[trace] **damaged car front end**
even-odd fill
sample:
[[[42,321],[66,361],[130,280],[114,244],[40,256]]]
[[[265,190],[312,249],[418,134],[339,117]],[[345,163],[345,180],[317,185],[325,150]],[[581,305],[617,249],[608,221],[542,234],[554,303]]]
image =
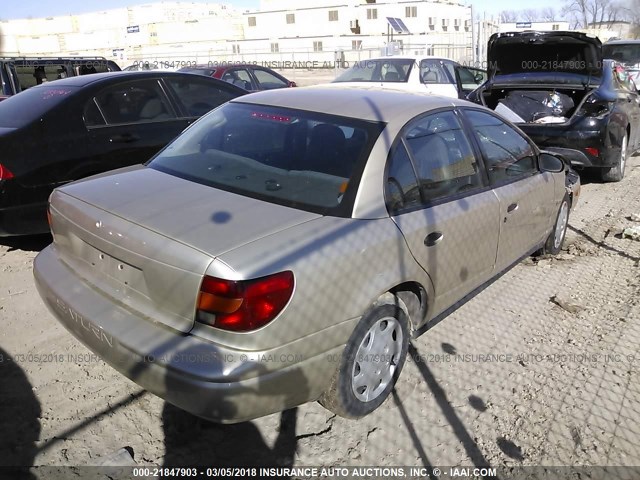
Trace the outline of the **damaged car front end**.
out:
[[[470,100],[489,107],[517,125],[535,141],[540,148],[559,154],[571,162],[572,167],[599,169],[604,181],[620,181],[624,175],[627,157],[639,148],[638,125],[640,118],[639,97],[634,85],[621,73],[619,64],[611,60],[603,60],[601,43],[598,39],[578,32],[519,32],[495,34],[490,38],[488,48],[489,80],[468,96]]]

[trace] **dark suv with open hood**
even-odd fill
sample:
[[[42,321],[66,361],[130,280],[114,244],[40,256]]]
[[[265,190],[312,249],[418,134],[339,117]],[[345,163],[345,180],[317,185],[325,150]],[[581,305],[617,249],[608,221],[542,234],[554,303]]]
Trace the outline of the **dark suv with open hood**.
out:
[[[627,157],[640,148],[639,124],[640,120],[640,99],[634,83],[629,78],[622,65],[613,60],[603,60],[601,40],[579,32],[539,32],[529,31],[493,34],[488,43],[488,80],[468,96],[470,100],[493,109],[516,124],[542,148],[562,155],[577,168],[598,168],[604,181],[618,181],[623,179]]]

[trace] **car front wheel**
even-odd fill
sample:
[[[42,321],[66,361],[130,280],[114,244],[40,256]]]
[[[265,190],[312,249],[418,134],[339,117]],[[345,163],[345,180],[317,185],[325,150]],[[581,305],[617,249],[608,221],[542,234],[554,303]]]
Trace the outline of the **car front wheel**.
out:
[[[392,300],[375,307],[361,319],[350,337],[340,360],[340,364],[332,379],[330,386],[319,400],[325,408],[343,417],[350,418],[360,418],[372,412],[382,404],[393,388],[399,376],[407,356],[409,338],[408,317],[401,305],[401,299],[394,296]]]

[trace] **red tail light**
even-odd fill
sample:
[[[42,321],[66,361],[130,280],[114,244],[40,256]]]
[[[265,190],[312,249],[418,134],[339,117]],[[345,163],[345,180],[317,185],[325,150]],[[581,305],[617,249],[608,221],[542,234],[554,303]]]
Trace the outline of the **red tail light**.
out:
[[[590,147],[588,147],[584,149],[586,152],[595,157],[598,157],[600,153],[598,148]]]
[[[248,281],[233,281],[207,276],[203,279],[198,300],[197,321],[221,329],[238,332],[245,332],[259,329],[273,320],[284,308],[292,296],[294,284],[293,272],[287,271],[270,276]]]
[[[7,168],[0,164],[0,180],[6,180],[14,178],[14,176],[12,172]]]

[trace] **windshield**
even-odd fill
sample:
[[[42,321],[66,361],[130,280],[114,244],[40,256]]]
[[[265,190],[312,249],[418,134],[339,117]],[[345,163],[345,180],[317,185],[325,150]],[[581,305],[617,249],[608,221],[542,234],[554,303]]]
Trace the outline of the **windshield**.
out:
[[[378,123],[305,111],[233,102],[220,107],[198,121],[148,164],[152,168],[202,184],[247,196],[313,212],[338,216],[350,216],[360,174],[369,153],[383,126]]]
[[[73,94],[78,88],[69,86],[57,87],[53,84],[33,87],[0,102],[0,127],[13,128],[18,128],[38,119],[44,114],[62,102]]]
[[[638,44],[607,44],[603,45],[603,54],[604,58],[612,59],[624,63],[629,66],[640,64],[640,43]]]
[[[410,73],[413,66],[416,61],[412,59],[393,58],[395,59],[381,59],[365,60],[357,62],[348,70],[336,78],[333,82],[393,82],[398,83],[407,82]]]

